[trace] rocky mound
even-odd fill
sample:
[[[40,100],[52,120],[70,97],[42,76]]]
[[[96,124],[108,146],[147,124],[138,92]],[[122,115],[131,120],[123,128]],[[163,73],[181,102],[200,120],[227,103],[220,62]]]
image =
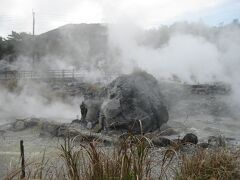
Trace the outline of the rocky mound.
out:
[[[125,130],[135,132],[141,132],[139,131],[147,132],[155,130],[161,127],[161,125],[168,121],[168,112],[166,107],[164,103],[163,97],[160,91],[159,85],[156,79],[151,75],[145,72],[141,71],[128,75],[124,75],[119,77],[109,84],[107,88],[107,94],[104,100],[100,100],[96,103],[96,100],[87,100],[86,103],[88,109],[88,113],[85,119],[93,125],[99,124],[101,128],[120,130]]]

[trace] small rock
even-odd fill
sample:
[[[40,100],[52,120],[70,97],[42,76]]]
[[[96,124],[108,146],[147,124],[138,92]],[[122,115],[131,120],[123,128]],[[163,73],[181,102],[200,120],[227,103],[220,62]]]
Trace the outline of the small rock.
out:
[[[162,136],[166,136],[177,135],[178,133],[176,130],[171,127],[166,123],[164,124],[160,127],[160,133]]]
[[[169,136],[176,135],[179,133],[172,128],[168,128],[170,129],[167,129],[163,131],[160,132],[162,136]]]
[[[58,130],[58,135],[56,136],[61,137],[69,137],[73,138],[71,137],[76,137],[80,135],[80,132],[78,130],[71,128],[69,128],[65,126],[60,126]]]
[[[40,123],[40,119],[36,118],[31,118],[30,120],[26,121],[25,120],[26,128],[35,127],[33,126],[38,126]]]
[[[80,124],[81,122],[82,121],[78,119],[74,119],[71,123],[71,124],[76,123]]]
[[[15,120],[17,121],[13,123],[13,130],[18,131],[24,130],[26,128],[24,120]]]
[[[228,141],[236,141],[236,138],[226,137],[225,140]]]
[[[192,155],[196,154],[196,153],[198,149],[198,147],[194,144],[190,143],[192,144],[189,143],[187,144],[182,145],[184,146],[180,146],[180,150],[182,153],[186,153],[188,155]]]
[[[165,147],[171,145],[171,140],[167,138],[163,137],[157,137],[159,138],[154,138],[152,141],[153,144],[160,147]]]
[[[211,135],[208,139],[208,142],[209,146],[214,147],[225,147],[226,146],[226,142],[225,137],[221,136],[216,136],[218,137],[212,136]]]
[[[44,122],[43,124],[42,122],[41,131],[47,132],[44,134],[48,133],[52,135],[53,136],[59,136],[59,129],[61,126],[60,124],[49,122]]]
[[[188,143],[197,144],[198,142],[198,137],[196,135],[192,133],[189,133],[185,135],[182,140],[182,143]]]
[[[19,131],[29,128],[37,126],[40,124],[40,119],[34,118],[30,118],[32,119],[17,119],[15,120],[17,121],[13,122],[11,130],[12,129],[14,131]]]
[[[199,143],[198,146],[204,149],[208,148],[209,146],[209,144],[204,142],[203,143]]]

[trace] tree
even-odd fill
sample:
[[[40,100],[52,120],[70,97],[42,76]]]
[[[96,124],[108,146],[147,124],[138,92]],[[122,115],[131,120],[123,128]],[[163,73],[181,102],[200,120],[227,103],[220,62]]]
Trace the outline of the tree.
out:
[[[0,60],[4,58],[6,56],[8,56],[14,53],[14,49],[13,45],[8,42],[9,41],[1,37],[0,38]]]
[[[25,33],[19,33],[12,31],[12,34],[8,35],[8,37],[6,38],[0,37],[0,60],[4,59],[10,61],[14,61],[15,58],[20,54],[25,54],[29,53],[29,48],[31,48],[31,45],[32,35]]]

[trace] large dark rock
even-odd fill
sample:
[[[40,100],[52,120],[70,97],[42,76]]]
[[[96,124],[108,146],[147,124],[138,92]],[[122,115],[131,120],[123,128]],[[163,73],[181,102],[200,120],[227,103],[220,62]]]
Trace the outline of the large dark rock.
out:
[[[107,88],[107,97],[102,100],[89,100],[85,102],[87,106],[88,110],[86,120],[94,125],[99,123],[102,128],[110,129],[125,130],[135,132],[139,132],[143,129],[143,132],[147,132],[155,130],[161,127],[161,125],[168,121],[168,112],[166,107],[164,103],[163,97],[160,91],[159,85],[156,79],[151,75],[145,72],[141,71],[128,75],[124,75],[119,77],[109,84]]]

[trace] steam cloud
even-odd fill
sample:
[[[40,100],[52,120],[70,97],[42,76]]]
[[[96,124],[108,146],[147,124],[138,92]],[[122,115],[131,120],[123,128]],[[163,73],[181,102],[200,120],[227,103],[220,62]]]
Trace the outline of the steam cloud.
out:
[[[126,22],[107,25],[108,38],[108,42],[102,42],[101,46],[107,45],[107,51],[100,61],[93,59],[89,61],[85,55],[89,53],[82,50],[82,47],[75,47],[75,50],[79,50],[79,58],[73,60],[67,56],[61,59],[53,57],[49,54],[42,58],[38,65],[38,70],[55,68],[64,69],[76,68],[75,64],[81,64],[83,59],[87,59],[84,63],[88,66],[88,70],[84,70],[87,77],[91,73],[90,81],[99,77],[101,77],[101,73],[107,69],[107,71],[123,73],[129,73],[137,68],[145,70],[152,74],[159,79],[172,79],[177,77],[179,81],[192,84],[197,83],[209,83],[217,81],[225,82],[231,84],[233,89],[233,98],[238,103],[240,79],[238,78],[240,74],[239,70],[240,64],[240,26],[237,22],[228,25],[216,27],[211,27],[201,23],[178,23],[168,26],[162,26],[157,29],[144,30],[134,24],[133,22]],[[33,115],[38,116],[56,118],[68,118],[75,117],[79,112],[78,105],[82,99],[72,99],[67,102],[57,99],[49,102],[42,92],[43,87],[35,84],[33,85],[24,85],[21,94],[17,94],[11,93],[1,88],[0,98],[1,102],[1,117],[5,117],[12,112],[19,116],[29,116]],[[12,65],[21,69],[27,68],[32,69],[30,59],[23,57],[19,57],[19,60]],[[72,44],[77,45],[76,40],[72,39]],[[106,64],[111,65],[106,67]],[[44,94],[49,94],[49,91]],[[83,71],[80,67],[79,70]]]
[[[125,63],[129,63],[129,61],[139,67],[152,73],[159,78],[171,78],[172,75],[177,75],[182,80],[189,83],[200,83],[216,81],[228,81],[233,79],[236,74],[239,63],[240,54],[238,50],[240,46],[240,26],[237,24],[232,24],[221,27],[210,27],[200,23],[177,23],[171,26],[164,26],[158,29],[150,30],[146,32],[136,27],[132,26],[133,29],[128,29],[131,25],[125,25],[124,27],[114,26],[110,27],[110,42],[114,45],[119,48],[122,54],[121,58]]]
[[[237,20],[234,22],[225,26],[213,27],[208,26],[203,23],[188,23],[184,22],[180,23],[176,23],[170,26],[163,26],[158,29],[147,30],[147,32],[129,22],[129,23],[113,25],[109,27],[110,37],[110,44],[118,48],[121,53],[121,61],[123,61],[128,72],[137,67],[147,71],[159,79],[171,79],[176,76],[180,81],[192,84],[199,83],[212,83],[217,81],[232,84],[234,99],[238,100],[239,94],[238,94],[240,82],[239,78],[240,56],[240,26]]]
[[[21,118],[34,117],[47,118],[48,120],[52,120],[60,122],[65,122],[69,119],[69,122],[76,117],[79,113],[79,104],[82,100],[81,97],[69,98],[64,98],[64,99],[57,95],[53,93],[47,84],[43,83],[39,83],[29,82],[28,83],[19,81],[18,88],[22,88],[16,92],[12,92],[5,88],[0,86],[1,93],[0,94],[0,100],[1,104],[0,109],[0,124],[8,122],[13,120],[16,118]]]

